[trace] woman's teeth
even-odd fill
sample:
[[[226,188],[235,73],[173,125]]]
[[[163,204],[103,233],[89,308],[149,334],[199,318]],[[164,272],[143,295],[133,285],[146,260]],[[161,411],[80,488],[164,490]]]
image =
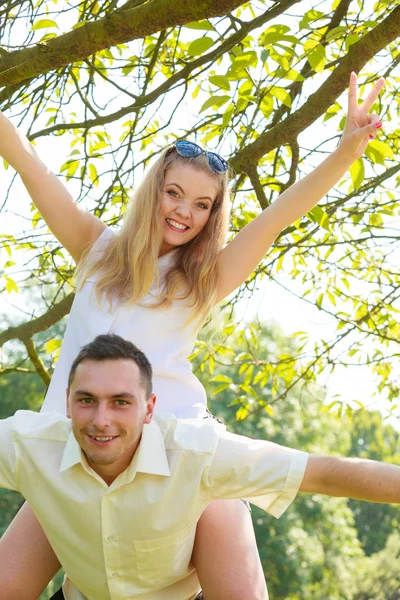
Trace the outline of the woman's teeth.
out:
[[[171,219],[166,219],[167,223],[171,225],[175,228],[183,231],[184,230],[188,229],[188,226],[181,224]]]

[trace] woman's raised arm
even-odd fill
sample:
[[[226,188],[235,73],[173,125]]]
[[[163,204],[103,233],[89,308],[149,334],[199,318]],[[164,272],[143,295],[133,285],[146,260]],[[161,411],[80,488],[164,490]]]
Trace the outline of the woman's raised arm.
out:
[[[376,134],[381,125],[376,114],[368,114],[384,84],[384,79],[379,79],[363,103],[359,107],[357,99],[357,76],[352,72],[350,79],[348,110],[345,128],[340,142],[336,150],[308,175],[289,188],[274,202],[249,224],[220,252],[219,263],[219,282],[217,296],[218,301],[227,296],[247,279],[283,229],[310,211],[341,178],[356,159],[362,156],[368,143]]]
[[[77,264],[84,249],[91,245],[101,233],[105,226],[98,218],[79,207],[61,181],[45,166],[36,153],[35,149],[25,136],[0,112],[0,154],[19,174],[29,194],[48,226],[55,236],[71,255]]]

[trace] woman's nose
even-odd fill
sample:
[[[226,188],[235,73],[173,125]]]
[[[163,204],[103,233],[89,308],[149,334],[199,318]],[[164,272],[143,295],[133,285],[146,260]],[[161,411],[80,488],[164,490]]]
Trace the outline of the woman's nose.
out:
[[[182,216],[183,217],[188,218],[190,215],[190,205],[186,201],[182,201],[176,208],[176,213]]]

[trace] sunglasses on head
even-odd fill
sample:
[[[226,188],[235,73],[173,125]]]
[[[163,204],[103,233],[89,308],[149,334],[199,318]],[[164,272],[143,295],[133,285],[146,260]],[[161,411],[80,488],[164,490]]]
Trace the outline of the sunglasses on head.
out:
[[[177,152],[180,155],[187,158],[191,158],[205,154],[208,160],[209,165],[214,172],[219,173],[225,173],[228,169],[228,165],[227,161],[219,155],[213,152],[206,151],[196,144],[192,142],[185,140],[181,140],[174,143],[174,148]]]

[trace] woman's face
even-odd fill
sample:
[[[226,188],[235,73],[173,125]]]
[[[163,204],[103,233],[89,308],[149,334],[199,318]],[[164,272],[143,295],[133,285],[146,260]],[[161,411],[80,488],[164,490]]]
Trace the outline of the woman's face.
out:
[[[218,186],[217,179],[202,171],[195,169],[192,165],[179,163],[172,166],[166,173],[162,194],[161,213],[163,221],[163,241],[160,256],[177,247],[185,244],[197,236],[207,223],[218,192]]]

